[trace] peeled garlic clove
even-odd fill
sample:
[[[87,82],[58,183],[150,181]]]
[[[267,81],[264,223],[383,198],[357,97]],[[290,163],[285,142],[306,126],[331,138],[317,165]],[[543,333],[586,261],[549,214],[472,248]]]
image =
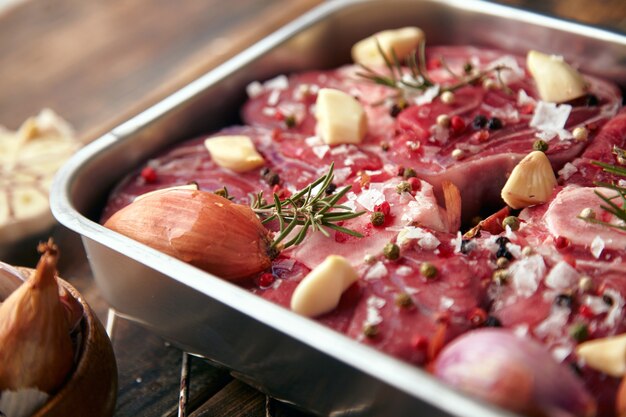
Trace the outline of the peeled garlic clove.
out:
[[[513,170],[501,192],[501,196],[508,206],[512,208],[517,209],[547,202],[550,198],[557,181],[548,158],[542,151],[533,151],[520,161]]]
[[[271,266],[271,246],[272,240],[269,232],[249,207],[233,203],[229,200],[212,193],[196,190],[187,190],[175,189],[147,196],[130,204],[113,215],[104,225],[109,228],[160,251],[228,280],[238,280],[248,277]]]
[[[64,308],[59,299],[59,288],[55,277],[58,254],[56,247],[50,242],[43,247],[43,253],[35,271],[30,278],[7,298],[0,308],[0,390],[17,390],[23,388],[35,388],[48,393],[53,393],[64,383],[73,366],[74,352]]]
[[[623,377],[626,373],[626,334],[622,334],[618,336],[609,337],[587,341],[577,346],[576,353],[579,358],[583,359],[586,365],[598,371],[605,373],[614,377]]]
[[[418,47],[419,43],[425,39],[424,31],[416,27],[406,27],[398,29],[381,31],[356,43],[352,48],[351,53],[354,62],[360,64],[367,66],[380,66],[385,65],[385,61],[378,48],[378,44],[389,62],[393,62],[392,51],[393,50],[397,58],[401,60]]]
[[[532,50],[527,53],[527,67],[536,83],[539,94],[543,101],[559,103],[565,102],[583,96],[587,91],[588,86],[580,73],[572,67],[559,56],[543,54],[544,53]]]
[[[291,309],[295,312],[302,315],[310,317],[315,317],[331,311],[336,308],[340,300],[342,293],[356,281],[358,280],[358,274],[345,258],[337,255],[330,255],[301,281],[292,295],[291,304]]]
[[[357,144],[362,142],[367,130],[367,118],[362,105],[353,97],[346,93],[339,90],[328,88],[322,88],[318,93],[315,114],[317,121],[316,129],[318,134],[324,142],[330,145],[343,144]]]
[[[242,135],[232,135],[230,136],[222,136],[212,137],[205,140],[205,146],[215,163],[222,167],[229,169],[236,172],[246,172],[264,165],[264,159],[257,151],[252,141],[248,136]]]

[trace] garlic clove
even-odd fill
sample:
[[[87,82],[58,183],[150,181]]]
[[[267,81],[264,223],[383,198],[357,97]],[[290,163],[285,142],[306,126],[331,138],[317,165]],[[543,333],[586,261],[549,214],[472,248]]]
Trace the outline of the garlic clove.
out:
[[[315,317],[331,311],[336,308],[344,291],[358,280],[358,274],[346,259],[337,255],[330,255],[320,264],[315,268],[301,281],[292,295],[291,304],[291,309],[297,313],[309,317]]]
[[[133,201],[137,201],[149,196],[163,192],[174,190],[198,190],[199,188],[198,184],[194,182],[188,184],[182,185],[173,186],[155,190],[136,196]]]
[[[242,135],[227,135],[225,136],[219,136],[206,139],[204,143],[214,162],[220,166],[236,172],[246,172],[264,165],[264,159],[257,151],[252,141],[248,136]]]
[[[351,53],[353,62],[367,66],[381,66],[385,65],[385,61],[378,48],[378,44],[388,60],[393,61],[392,50],[393,50],[397,58],[401,60],[418,47],[419,43],[425,40],[424,32],[420,28],[414,27],[406,27],[398,29],[381,31],[358,42],[352,48]]]
[[[626,375],[626,333],[621,335],[592,340],[580,344],[576,349],[576,355],[585,361],[586,365],[596,370],[607,374],[614,377],[622,377]]]
[[[520,161],[513,170],[501,192],[501,196],[505,203],[512,208],[517,209],[547,202],[550,198],[557,181],[548,158],[542,151],[533,151]]]
[[[588,86],[581,74],[567,63],[561,57],[553,55],[549,55],[536,51],[532,50],[527,53],[527,67],[536,83],[539,94],[543,101],[559,103],[565,102],[582,96],[587,93]]]
[[[334,89],[324,88],[319,91],[317,98],[315,114],[317,121],[317,132],[324,142],[329,145],[344,144],[357,144],[362,142],[367,130],[367,118],[364,110],[362,106],[355,98],[344,92]]]
[[[114,214],[104,225],[109,228],[160,251],[228,280],[241,280],[270,267],[272,254],[270,233],[263,225],[250,207],[234,203],[227,199],[212,193],[196,190],[177,189],[154,194],[134,202]]]
[[[27,388],[36,388],[47,393],[53,393],[62,385],[73,366],[74,352],[65,310],[59,298],[59,287],[55,277],[58,254],[56,247],[51,241],[41,246],[43,253],[35,271],[28,280],[9,296],[0,307],[0,382],[0,391]]]

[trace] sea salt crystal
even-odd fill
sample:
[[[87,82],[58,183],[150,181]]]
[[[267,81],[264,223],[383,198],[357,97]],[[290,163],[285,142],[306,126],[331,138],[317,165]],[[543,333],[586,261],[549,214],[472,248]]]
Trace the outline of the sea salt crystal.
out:
[[[405,244],[410,240],[417,240],[418,245],[423,248],[427,250],[434,250],[439,246],[440,242],[433,234],[419,227],[410,226],[406,226],[398,235],[397,239],[397,243],[401,246]]]
[[[606,289],[604,293],[605,296],[609,296],[613,301],[613,305],[611,307],[608,315],[605,320],[606,324],[613,329],[621,318],[624,305],[624,300],[621,296],[619,292],[615,291],[616,290]]]
[[[552,354],[555,359],[559,362],[561,362],[567,358],[569,356],[572,351],[572,347],[570,346],[558,346],[552,349]]]
[[[334,170],[334,177],[336,182],[340,183],[344,183],[351,174],[352,172],[351,168],[347,167],[343,167],[345,168],[339,168]]]
[[[524,70],[520,67],[516,58],[510,55],[504,55],[489,63],[486,67],[489,70],[495,69],[497,67],[506,67],[507,69],[500,72],[500,77],[505,84],[510,84],[520,80],[524,78],[525,74]]]
[[[527,324],[521,324],[512,328],[513,333],[518,337],[526,337],[529,331],[529,328]]]
[[[384,299],[376,296],[371,296],[366,300],[367,312],[367,317],[365,323],[373,326],[379,324],[383,321],[382,317],[380,314],[379,309],[385,306],[386,303]]]
[[[384,202],[385,200],[385,195],[381,191],[374,189],[370,189],[363,191],[357,198],[357,202],[363,206],[366,210],[370,211],[374,211],[374,207]]]
[[[580,274],[571,265],[564,261],[559,261],[549,272],[545,279],[545,284],[550,288],[557,290],[563,290],[574,287],[579,282]]]
[[[322,139],[318,136],[312,136],[305,138],[305,143],[309,146],[311,147],[316,146],[324,144],[323,143]]]
[[[415,97],[414,102],[417,105],[421,105],[428,104],[432,102],[434,98],[438,96],[440,89],[439,85],[435,85],[424,90],[422,94]]]
[[[542,257],[536,254],[521,259],[513,264],[509,269],[512,283],[517,293],[523,297],[527,297],[533,294],[537,289],[541,278],[545,275],[546,267]]]
[[[568,321],[571,311],[569,308],[553,308],[551,312],[546,319],[541,322],[534,330],[535,334],[540,337],[546,337],[549,335],[558,334],[566,325]]]
[[[534,99],[525,92],[525,90],[521,89],[518,92],[517,105],[520,106],[531,105],[535,105],[536,101],[535,99]]]
[[[463,241],[463,237],[460,231],[458,231],[456,237],[450,240],[450,244],[454,247],[454,252],[456,253],[460,253]]]
[[[554,132],[560,133],[563,130],[572,109],[572,106],[567,104],[562,104],[558,105],[555,103],[539,101],[536,106],[530,123],[530,127],[534,127],[541,131]]]
[[[454,301],[453,299],[448,297],[442,296],[440,302],[440,308],[444,310],[448,310],[449,309],[454,305]]]
[[[278,104],[281,92],[279,91],[281,90],[272,90],[272,91],[267,99],[267,104],[270,106],[275,106]]]
[[[522,250],[521,246],[513,243],[508,242],[510,243],[505,244],[508,250],[514,258],[518,259],[522,257]]]
[[[349,149],[347,145],[344,144],[337,146],[330,150],[332,155],[336,155],[348,153]]]
[[[588,295],[583,298],[583,304],[589,307],[593,314],[598,315],[609,311],[609,306],[603,301],[602,297],[596,296]]]
[[[387,275],[388,271],[383,262],[379,261],[373,265],[369,269],[365,275],[364,278],[366,280],[375,280],[380,279]]]
[[[264,88],[270,90],[284,90],[288,88],[289,84],[288,77],[284,75],[280,75],[276,77],[266,81],[263,85]]]
[[[576,166],[569,162],[567,162],[563,167],[562,169],[558,171],[559,176],[560,176],[565,180],[569,179],[572,175],[578,172],[578,168]]]
[[[396,274],[402,276],[408,276],[412,274],[413,272],[413,271],[410,267],[406,266],[401,266],[396,270]]]
[[[326,145],[322,145],[320,146],[315,146],[311,148],[313,152],[319,159],[323,159],[330,149],[330,146]]]
[[[605,246],[605,242],[604,241],[601,237],[597,235],[593,240],[590,247],[591,252],[593,256],[597,259],[599,258],[603,251]]]
[[[266,116],[271,117],[275,115],[276,113],[276,109],[271,107],[263,107],[262,112],[263,115]]]
[[[260,95],[264,90],[264,89],[261,83],[257,81],[254,81],[249,84],[248,84],[246,88],[246,92],[249,98],[254,98]]]

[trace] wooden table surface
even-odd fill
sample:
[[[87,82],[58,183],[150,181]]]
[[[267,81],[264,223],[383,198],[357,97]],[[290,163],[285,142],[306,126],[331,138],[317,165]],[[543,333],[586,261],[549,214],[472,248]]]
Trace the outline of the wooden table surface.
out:
[[[318,0],[186,0],[181,2],[168,0],[27,0],[0,13],[0,124],[15,129],[23,120],[49,106],[71,123],[84,141],[89,141],[178,88],[322,1]],[[177,416],[182,352],[135,324],[118,318],[112,336],[119,372],[119,388],[116,417],[139,416]],[[187,411],[190,416],[303,416],[307,414],[267,398],[261,393],[232,378],[226,370],[214,368],[202,359],[190,358],[191,379]],[[626,33],[626,1],[622,0],[503,0],[501,2],[609,27]],[[108,307],[96,288],[79,238],[62,227],[56,227],[53,234],[63,251],[60,273],[80,290],[102,320],[106,323]],[[10,251],[4,261],[33,267],[36,259],[34,251],[22,250],[32,242],[28,242],[17,251]]]

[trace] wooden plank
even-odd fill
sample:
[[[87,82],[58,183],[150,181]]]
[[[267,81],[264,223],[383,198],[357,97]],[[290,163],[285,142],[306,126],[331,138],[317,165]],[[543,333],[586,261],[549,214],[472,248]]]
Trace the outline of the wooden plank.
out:
[[[165,0],[106,1],[86,0],[25,1],[0,16],[0,122],[11,128],[17,128],[21,122],[45,106],[50,107],[69,120],[82,138],[91,139],[185,84],[322,1],[320,0],[240,0],[229,2],[227,8],[221,0],[188,0],[184,2]]]

